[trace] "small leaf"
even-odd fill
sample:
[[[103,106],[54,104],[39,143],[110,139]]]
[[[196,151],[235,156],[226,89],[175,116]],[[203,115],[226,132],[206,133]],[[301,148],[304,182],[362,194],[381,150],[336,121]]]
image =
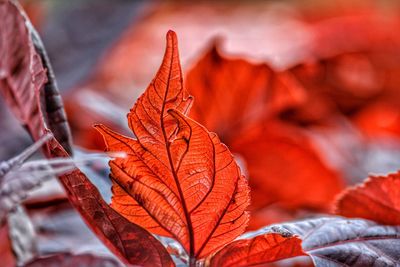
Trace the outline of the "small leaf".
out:
[[[242,267],[275,262],[284,259],[307,255],[303,251],[301,245],[301,240],[297,237],[288,232],[282,233],[271,232],[256,236],[252,238],[240,239],[231,243],[218,252],[218,253],[211,258],[210,267],[226,267],[231,266]]]
[[[347,217],[357,217],[372,220],[382,224],[395,225],[400,225],[400,173],[390,174],[386,176],[370,176],[365,182],[361,184],[346,190],[339,196],[337,201],[335,204],[335,213]]]
[[[127,158],[118,158],[110,162],[113,191],[112,207],[129,219],[156,234],[173,237],[181,243],[189,255],[191,261],[202,258],[213,252],[243,233],[249,217],[245,211],[249,203],[247,182],[227,147],[221,143],[216,134],[210,133],[201,125],[185,116],[191,104],[191,98],[183,87],[181,69],[179,61],[176,35],[171,30],[167,35],[167,47],[162,64],[154,79],[133,107],[128,115],[129,126],[138,139],[133,139],[114,132],[102,125],[95,126],[103,135],[109,151],[125,151]]]

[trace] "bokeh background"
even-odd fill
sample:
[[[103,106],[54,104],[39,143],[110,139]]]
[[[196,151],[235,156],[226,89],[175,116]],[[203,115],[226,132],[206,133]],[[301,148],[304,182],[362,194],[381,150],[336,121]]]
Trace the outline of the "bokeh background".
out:
[[[126,113],[154,76],[162,59],[166,33],[170,28],[178,34],[180,54],[187,88],[195,97],[193,116],[221,137],[238,159],[252,186],[252,220],[248,229],[255,229],[267,224],[331,213],[330,207],[337,194],[346,186],[361,182],[370,174],[385,174],[400,170],[400,4],[396,1],[229,1],[195,1],[61,0],[23,0],[22,4],[42,38],[50,58],[66,107],[75,143],[83,151],[102,151],[104,146],[101,136],[92,129],[93,123],[104,123],[129,136],[126,120]],[[38,244],[42,255],[59,251],[96,251],[112,256],[84,226],[79,216],[70,206],[62,190],[55,180],[47,183],[25,203],[38,236]],[[0,133],[0,159],[4,160],[19,152],[31,142],[21,127],[1,103],[1,129],[7,129],[7,133]],[[106,161],[88,168],[89,176],[99,187],[106,199],[110,199]]]

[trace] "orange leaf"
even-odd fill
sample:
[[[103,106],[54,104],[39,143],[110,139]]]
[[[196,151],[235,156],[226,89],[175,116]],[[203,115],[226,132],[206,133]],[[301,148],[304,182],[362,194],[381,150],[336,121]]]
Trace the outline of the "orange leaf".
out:
[[[371,176],[363,183],[347,190],[339,197],[335,207],[335,213],[347,217],[358,217],[376,221],[382,224],[396,225],[400,225],[400,172],[386,176]]]
[[[224,267],[233,266],[237,267],[252,266],[260,264],[264,264],[300,256],[306,256],[301,247],[301,239],[289,233],[271,233],[267,233],[251,238],[238,240],[231,243],[218,252],[215,256],[211,258],[210,267]]]
[[[120,158],[110,161],[113,194],[112,207],[130,220],[154,233],[173,237],[181,243],[188,253],[191,260],[204,257],[218,249],[241,234],[247,226],[248,215],[245,211],[249,202],[247,182],[226,146],[219,141],[218,137],[193,120],[185,116],[189,109],[192,99],[183,87],[175,32],[169,31],[167,35],[167,47],[162,64],[156,76],[142,96],[138,100],[128,115],[129,126],[138,139],[134,139],[114,132],[102,125],[95,126],[103,136],[109,151],[123,151],[127,154],[125,158]]]

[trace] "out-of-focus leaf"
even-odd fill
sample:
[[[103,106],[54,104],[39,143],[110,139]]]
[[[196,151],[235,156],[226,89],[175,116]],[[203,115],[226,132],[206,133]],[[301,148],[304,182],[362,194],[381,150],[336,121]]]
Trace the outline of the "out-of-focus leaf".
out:
[[[38,139],[44,132],[51,131],[55,138],[50,142],[46,156],[51,157],[70,157],[66,150],[71,151],[69,132],[62,104],[49,63],[39,38],[28,21],[22,14],[18,7],[12,1],[0,1],[0,14],[8,27],[1,27],[0,35],[5,41],[0,43],[0,53],[5,60],[1,60],[0,67],[2,76],[0,87],[13,110],[22,123],[26,125],[34,140]],[[78,170],[59,177],[73,206],[78,210],[86,222],[103,242],[112,251],[126,263],[150,266],[172,266],[173,262],[164,247],[148,232],[135,224],[131,223],[112,209],[102,198],[100,194],[87,177]],[[47,76],[44,68],[47,68]],[[64,147],[59,144],[63,142]]]
[[[22,266],[31,260],[38,255],[35,230],[29,217],[21,206],[17,206],[9,215],[8,217],[9,235],[11,240],[13,251],[16,256],[18,266]]]
[[[249,174],[249,182],[252,189],[252,205],[258,209],[266,205],[277,203],[290,209],[301,208],[309,208],[317,210],[328,210],[330,202],[334,199],[335,195],[343,189],[343,182],[340,176],[335,171],[328,167],[312,147],[309,139],[304,135],[300,129],[291,126],[277,121],[268,121],[267,123],[258,125],[247,131],[245,135],[231,143],[232,150],[244,157]]]
[[[364,53],[347,53],[338,55],[333,57],[322,59],[314,63],[307,63],[296,66],[288,70],[296,81],[306,90],[307,98],[295,108],[287,111],[283,114],[283,118],[302,123],[322,123],[331,117],[340,113],[347,115],[351,114],[368,104],[372,100],[382,94],[385,89],[385,79],[386,75],[384,67],[379,67],[370,54]]]
[[[70,253],[61,253],[49,256],[45,256],[37,258],[26,264],[25,267],[40,267],[44,266],[49,267],[107,267],[122,267],[122,265],[115,260],[111,258],[94,255],[88,253],[84,254],[77,254],[77,255]]]
[[[298,236],[302,241],[302,248],[312,259],[315,265],[319,267],[353,266],[360,267],[369,266],[373,267],[384,266],[399,266],[400,262],[400,256],[399,252],[400,244],[400,226],[391,226],[379,225],[371,221],[358,219],[347,219],[340,217],[326,217],[295,222],[267,227],[258,231],[250,233],[246,233],[242,238],[248,238],[263,234],[280,228]]]
[[[110,161],[111,175],[114,184],[112,206],[127,218],[154,233],[172,237],[179,241],[186,250],[191,263],[208,255],[243,233],[247,225],[248,215],[246,211],[249,201],[247,182],[229,150],[218,138],[216,134],[208,132],[204,127],[185,115],[189,110],[192,100],[184,88],[178,52],[177,38],[174,32],[170,31],[167,34],[167,46],[162,64],[157,74],[142,96],[138,99],[128,115],[129,125],[137,139],[130,138],[119,134],[102,125],[95,126],[104,137],[108,151],[124,151],[128,156]]]
[[[372,139],[375,138],[398,138],[400,135],[400,110],[397,105],[392,104],[385,102],[380,102],[369,105],[358,113],[353,117],[353,121],[357,127],[361,130],[363,134]]]
[[[212,267],[223,267],[234,266],[241,267],[259,265],[270,263],[299,256],[303,256],[307,255],[303,251],[301,245],[301,239],[293,235],[289,232],[270,232],[250,238],[237,240],[229,244],[219,251],[211,258],[210,265]]]
[[[339,196],[334,208],[335,213],[347,217],[357,217],[372,220],[382,224],[395,225],[400,225],[400,173],[390,174],[386,176],[371,176],[363,183],[346,190]]]
[[[187,79],[187,87],[196,100],[196,104],[191,108],[190,115],[194,119],[204,124],[204,126],[218,133],[224,142],[229,142],[234,138],[240,138],[244,131],[248,126],[261,121],[275,112],[297,105],[298,102],[302,102],[305,96],[303,91],[295,82],[295,80],[291,80],[287,73],[278,73],[274,71],[265,64],[253,64],[242,59],[229,59],[220,55],[217,46],[213,46],[197,64],[188,72]]]

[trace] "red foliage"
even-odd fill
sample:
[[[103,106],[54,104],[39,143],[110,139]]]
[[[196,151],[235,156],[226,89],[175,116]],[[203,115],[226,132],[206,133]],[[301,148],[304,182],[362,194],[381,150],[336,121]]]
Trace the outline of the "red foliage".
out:
[[[400,173],[396,173],[385,176],[370,176],[364,183],[348,189],[340,195],[335,206],[335,213],[347,217],[355,217],[373,220],[382,224],[395,225],[400,225]]]
[[[326,131],[334,131],[330,123],[355,124],[357,139],[364,145],[363,133],[372,140],[376,137],[399,141],[400,134],[398,89],[400,68],[398,63],[400,38],[389,29],[400,24],[397,19],[389,19],[384,23],[372,14],[365,13],[308,25],[315,39],[307,50],[293,62],[304,59],[283,71],[276,71],[265,63],[256,64],[241,58],[231,58],[220,53],[215,44],[189,72],[184,86],[176,34],[170,30],[167,35],[167,45],[161,66],[151,83],[127,115],[129,129],[118,120],[120,114],[106,118],[86,111],[87,106],[76,106],[75,99],[90,103],[89,98],[76,95],[70,100],[69,107],[75,127],[79,129],[79,143],[99,148],[99,136],[88,130],[89,121],[98,119],[107,121],[121,132],[131,132],[131,137],[120,134],[101,124],[94,126],[103,136],[108,151],[125,153],[110,161],[113,201],[108,205],[86,175],[78,169],[58,177],[72,205],[99,239],[126,264],[145,266],[174,266],[173,254],[188,265],[225,266],[241,266],[270,265],[282,260],[295,264],[305,258],[317,266],[397,266],[400,262],[400,173],[370,177],[364,183],[344,190],[347,173],[329,161],[329,157],[340,157],[342,148],[326,149],[317,141],[316,126],[323,125]],[[35,141],[48,132],[54,136],[43,152],[47,158],[61,157],[70,158],[73,148],[68,123],[48,59],[40,40],[29,21],[12,1],[0,0],[0,16],[6,26],[0,28],[0,90],[6,103]],[[120,264],[116,261],[85,254],[77,255],[63,253],[34,259],[26,266],[57,265],[60,260],[67,265]],[[118,54],[110,65],[99,69],[93,83],[96,87],[105,82],[111,84],[114,75],[131,79],[129,70],[125,72],[126,54]],[[335,196],[334,213],[355,219],[337,217],[317,218],[270,226],[242,235],[246,228],[254,229],[271,223],[307,217],[316,212],[328,213]],[[5,266],[15,265],[5,225],[0,230],[0,256]],[[170,237],[181,244],[184,250],[168,245],[168,250],[154,235]],[[253,216],[252,222],[247,210],[249,205]],[[115,72],[105,75],[108,66]],[[139,49],[129,52],[139,57]],[[343,38],[346,27],[350,38]],[[346,145],[352,142],[341,135]]]

